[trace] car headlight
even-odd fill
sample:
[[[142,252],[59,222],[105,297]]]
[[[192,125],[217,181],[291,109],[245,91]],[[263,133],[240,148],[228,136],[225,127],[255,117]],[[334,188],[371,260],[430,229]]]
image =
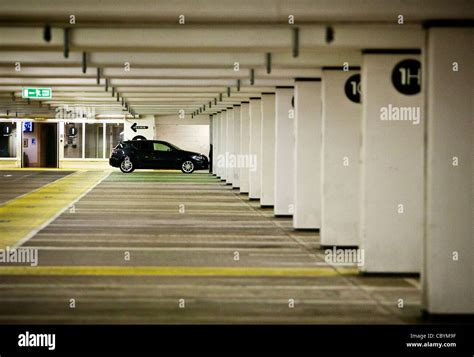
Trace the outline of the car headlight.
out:
[[[197,161],[204,161],[205,159],[205,157],[201,155],[195,155],[191,157],[193,158],[192,159],[196,160]]]

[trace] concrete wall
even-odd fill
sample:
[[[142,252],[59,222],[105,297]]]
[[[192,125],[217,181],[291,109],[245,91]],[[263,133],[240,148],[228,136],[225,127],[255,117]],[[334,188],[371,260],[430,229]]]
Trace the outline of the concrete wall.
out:
[[[472,69],[474,34],[474,28],[429,28],[428,33],[427,71],[427,152],[426,175],[427,179],[426,196],[426,230],[424,239],[423,290],[422,304],[424,309],[431,313],[474,313],[474,209],[474,118],[473,113],[474,73]],[[454,72],[455,62],[459,69]]]
[[[179,147],[184,150],[194,151],[209,156],[210,144],[209,130],[210,124],[209,116],[204,115],[193,118],[194,119],[188,118],[181,119],[177,116],[156,116],[154,123],[155,130],[154,139],[167,141]],[[142,121],[138,121],[139,125],[147,125],[142,123]]]
[[[352,101],[347,97],[344,90],[347,79],[360,71],[323,70],[323,91],[322,160],[322,220],[321,245],[354,246],[359,244],[358,230],[359,214],[359,158],[360,146],[362,105]]]
[[[37,123],[33,123],[33,132],[24,132],[22,141],[23,153],[25,158],[24,161],[24,167],[39,167],[40,165],[39,159],[40,151],[39,139],[41,136],[41,125]],[[27,147],[24,147],[25,140],[27,143]],[[33,144],[33,140],[35,140],[35,144]]]
[[[423,223],[423,122],[423,94],[405,95],[397,91],[391,81],[392,71],[399,62],[406,59],[419,59],[420,55],[364,54],[363,59],[361,84],[363,112],[362,120],[361,183],[361,205],[360,238],[361,246],[365,251],[365,265],[361,270],[369,272],[420,272],[421,266]],[[414,125],[415,121],[382,120],[381,113],[392,107],[408,107],[419,108],[421,119],[419,125]]]

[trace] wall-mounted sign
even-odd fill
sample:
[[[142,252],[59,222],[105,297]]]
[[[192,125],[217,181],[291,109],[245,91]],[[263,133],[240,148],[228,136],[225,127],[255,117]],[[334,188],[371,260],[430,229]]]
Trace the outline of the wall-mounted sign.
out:
[[[33,132],[33,122],[29,121],[24,121],[22,125],[23,125],[23,132]]]
[[[75,136],[77,135],[78,131],[76,127],[69,127],[68,131],[68,135],[71,136]]]
[[[345,93],[348,99],[352,101],[352,102],[359,103],[361,102],[361,78],[360,74],[354,74],[347,79],[344,88]]]
[[[413,59],[407,59],[398,63],[394,68],[392,72],[392,82],[395,88],[401,93],[407,95],[413,95],[419,93],[421,90],[421,65],[420,61]]]
[[[25,98],[35,98],[48,99],[52,98],[52,89],[50,88],[23,88],[22,91],[22,97]]]
[[[133,123],[131,127],[131,128],[136,134],[137,130],[145,129],[148,129],[148,126],[138,126],[137,123]]]
[[[12,129],[10,125],[5,125],[3,128],[3,134],[6,136],[11,134]]]

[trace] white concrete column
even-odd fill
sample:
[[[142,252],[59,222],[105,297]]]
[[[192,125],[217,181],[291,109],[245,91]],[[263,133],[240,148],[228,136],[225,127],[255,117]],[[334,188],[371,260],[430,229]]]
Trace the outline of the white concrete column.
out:
[[[295,142],[294,171],[294,202],[293,225],[294,229],[319,229],[321,226],[321,135],[322,126],[321,89],[321,78],[302,78],[295,81],[294,101],[295,109]]]
[[[231,159],[233,155],[234,149],[234,116],[233,107],[228,107],[226,112],[227,116],[227,141],[226,162],[226,184],[232,184],[233,180],[233,171],[234,171],[232,166]]]
[[[216,115],[210,115],[210,144],[212,145],[211,154],[213,159],[212,164],[211,172],[212,174],[216,174],[214,163],[214,158],[216,154],[216,127]]]
[[[275,93],[270,92],[266,93],[262,93],[262,118],[261,155],[261,195],[260,202],[261,206],[274,206],[275,176]]]
[[[250,141],[249,150],[252,159],[255,164],[256,165],[249,170],[249,199],[259,199],[261,194],[261,168],[260,164],[261,156],[261,114],[262,116],[261,107],[261,98],[253,97],[250,100],[250,133],[249,137]]]
[[[216,114],[215,118],[216,128],[215,132],[216,138],[216,150],[214,158],[213,157],[215,171],[217,176],[220,177],[221,173],[221,168],[219,165],[219,159],[221,154],[222,146],[221,126],[222,126],[221,114],[220,112]]]
[[[322,85],[323,93],[322,159],[322,216],[320,236],[322,246],[359,246],[359,165],[362,107],[360,99],[360,70],[355,70],[344,71],[340,68],[323,69]]]
[[[292,215],[294,210],[294,146],[295,142],[294,131],[294,109],[292,103],[294,91],[294,87],[276,87],[276,99],[275,103],[276,109],[275,138],[275,192],[274,215]]]
[[[361,198],[360,245],[365,251],[365,264],[361,269],[366,272],[396,272],[401,273],[420,272],[421,266],[423,223],[423,127],[424,123],[422,94],[404,94],[399,91],[414,88],[421,79],[421,71],[401,66],[402,61],[409,60],[420,61],[420,55],[415,53],[398,54],[364,51],[361,83],[363,112],[362,119],[361,172]],[[399,82],[399,90],[395,87],[392,76]]]
[[[474,222],[474,120],[473,109],[474,73],[472,66],[474,59],[473,46],[474,40],[474,28],[444,28],[430,27],[427,32],[427,68],[425,72],[427,80],[427,117],[426,204],[427,210],[424,243],[424,258],[422,276],[423,295],[422,306],[425,311],[434,314],[474,314],[474,308]]]
[[[219,163],[221,173],[220,178],[221,176],[221,180],[226,180],[227,176],[226,163],[225,159],[226,155],[228,142],[227,137],[227,111],[225,108],[221,113],[221,136],[222,142]]]
[[[240,162],[241,138],[241,115],[240,117],[241,105],[235,105],[233,110],[234,114],[234,152],[236,163],[233,170],[233,188],[240,188],[240,167],[238,166]]]
[[[240,126],[241,137],[240,150],[241,154],[248,158],[250,150],[250,129],[249,102],[245,101],[241,103],[241,128]],[[240,181],[240,193],[249,193],[249,166],[244,166],[239,169],[240,173],[239,177]]]

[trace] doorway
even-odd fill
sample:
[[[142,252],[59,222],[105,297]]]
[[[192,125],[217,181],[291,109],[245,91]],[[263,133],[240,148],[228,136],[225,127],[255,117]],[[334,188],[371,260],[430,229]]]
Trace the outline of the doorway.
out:
[[[30,122],[22,122],[22,167],[33,167],[56,168],[58,167],[57,123],[46,123]]]

